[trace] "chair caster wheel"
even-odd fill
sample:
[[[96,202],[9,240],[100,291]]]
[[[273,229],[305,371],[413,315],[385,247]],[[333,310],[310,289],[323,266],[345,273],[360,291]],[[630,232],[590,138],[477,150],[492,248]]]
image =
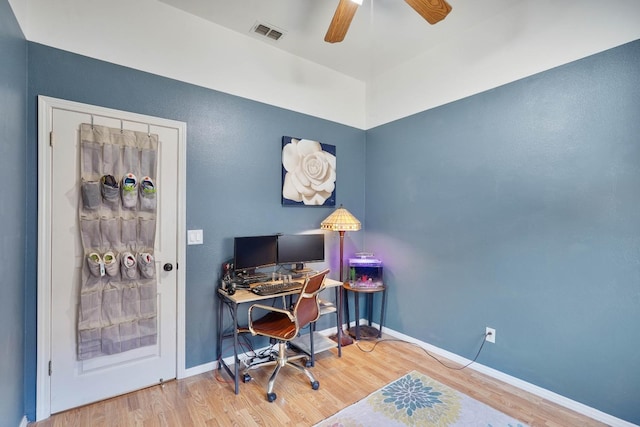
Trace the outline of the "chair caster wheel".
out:
[[[305,362],[305,366],[306,368],[310,368],[314,366],[313,365],[311,361],[312,360],[307,359]]]
[[[317,381],[313,381],[311,384],[312,389],[314,390],[318,390],[319,388],[319,382]]]
[[[270,402],[272,402],[276,400],[277,396],[275,393],[267,393],[267,400]]]
[[[243,376],[242,381],[245,383],[250,382],[252,378],[250,375],[245,373]]]

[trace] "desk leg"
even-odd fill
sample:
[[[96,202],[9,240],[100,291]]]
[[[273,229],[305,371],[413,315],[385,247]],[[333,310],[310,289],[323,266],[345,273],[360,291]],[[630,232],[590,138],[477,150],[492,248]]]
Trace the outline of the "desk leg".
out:
[[[229,376],[234,378],[235,389],[235,393],[239,394],[238,363],[238,335],[237,312],[237,305],[221,297],[219,303],[220,303],[218,315],[218,344],[217,355],[218,369],[223,368]],[[232,317],[234,337],[234,370],[233,372],[222,357],[222,344],[224,339],[231,337],[224,334],[225,326],[223,323],[224,319],[224,310],[228,308],[229,309]]]
[[[218,321],[217,325],[218,335],[216,357],[218,364],[218,370],[222,369],[222,345],[223,339],[224,325],[222,324],[224,316],[224,308],[225,304],[219,296],[218,301]]]
[[[233,304],[233,312],[232,314],[234,326],[233,325],[234,343],[233,347],[234,349],[234,375],[235,395],[239,394],[239,369],[238,346],[238,332],[237,309],[237,304]]]

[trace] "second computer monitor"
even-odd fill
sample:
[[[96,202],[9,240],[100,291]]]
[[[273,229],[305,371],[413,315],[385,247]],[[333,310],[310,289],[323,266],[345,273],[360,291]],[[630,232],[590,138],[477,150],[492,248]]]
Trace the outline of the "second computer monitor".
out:
[[[295,264],[295,270],[304,270],[304,263],[316,262],[320,262],[324,261],[324,234],[298,234],[294,235],[278,235],[278,264],[282,265],[291,264]]]

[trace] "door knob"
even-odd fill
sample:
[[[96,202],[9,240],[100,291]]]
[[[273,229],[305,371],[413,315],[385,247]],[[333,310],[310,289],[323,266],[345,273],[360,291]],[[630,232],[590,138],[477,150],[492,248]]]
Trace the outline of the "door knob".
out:
[[[173,270],[173,265],[170,263],[165,263],[163,267],[164,271],[168,272]]]

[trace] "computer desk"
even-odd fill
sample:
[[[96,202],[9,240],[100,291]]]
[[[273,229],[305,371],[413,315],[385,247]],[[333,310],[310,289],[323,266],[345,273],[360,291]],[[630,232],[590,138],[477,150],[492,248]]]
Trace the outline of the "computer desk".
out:
[[[238,356],[239,350],[238,337],[239,339],[238,311],[238,307],[243,304],[248,304],[260,301],[269,300],[298,294],[300,290],[291,291],[270,295],[262,296],[254,293],[247,289],[237,289],[233,295],[229,295],[225,290],[218,288],[218,296],[220,300],[218,315],[218,342],[217,351],[218,369],[224,368],[227,373],[234,379],[235,394],[239,394],[239,366],[240,362]],[[337,338],[338,356],[341,357],[342,312],[340,293],[342,290],[342,282],[324,277],[324,289],[334,288],[337,314]],[[224,339],[233,337],[233,343],[234,365],[233,372],[222,357],[222,346]],[[224,315],[224,310],[227,306],[231,314],[233,334],[225,334]],[[296,279],[302,283],[304,279]],[[311,354],[312,361],[315,355]],[[310,329],[310,334],[314,332]]]

